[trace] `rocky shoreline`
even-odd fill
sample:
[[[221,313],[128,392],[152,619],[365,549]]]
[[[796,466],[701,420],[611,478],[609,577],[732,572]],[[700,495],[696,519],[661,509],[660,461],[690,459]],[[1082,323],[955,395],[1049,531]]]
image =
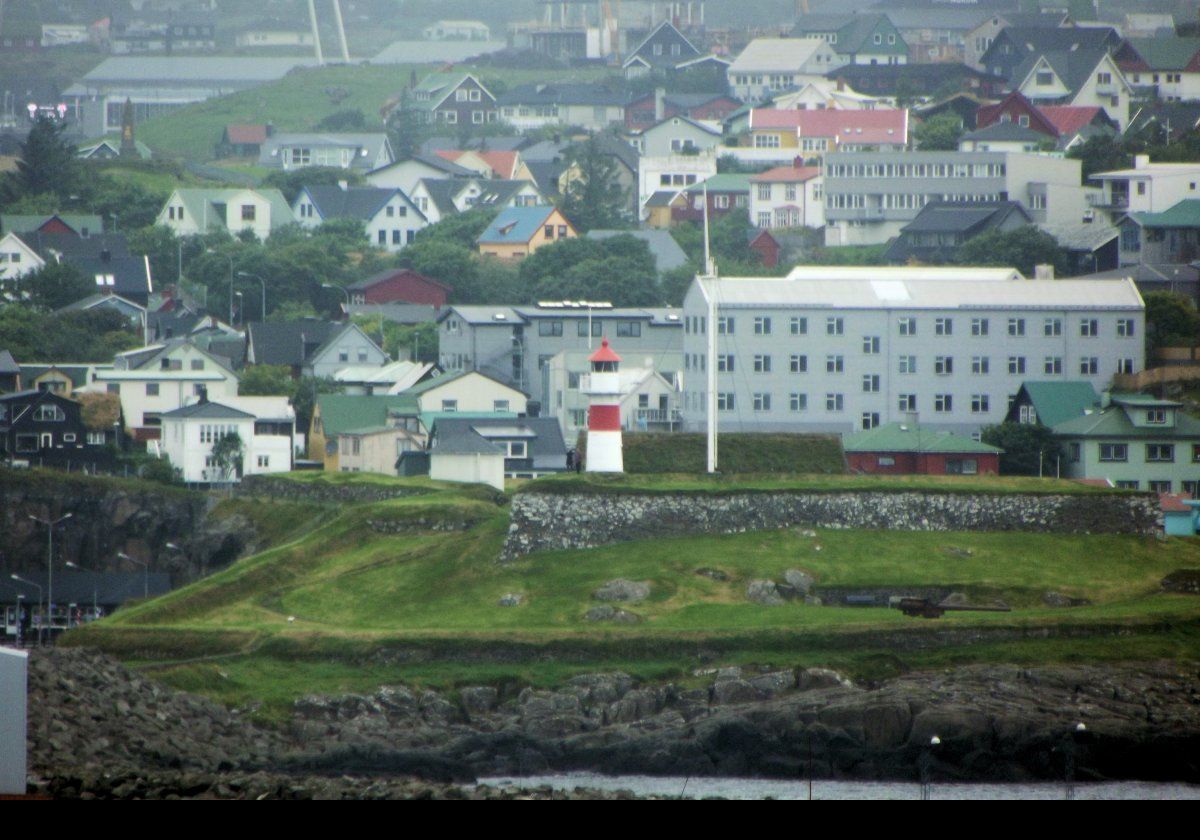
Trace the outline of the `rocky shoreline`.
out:
[[[1077,666],[979,666],[904,675],[877,685],[857,686],[829,670],[718,669],[699,674],[686,685],[640,685],[622,673],[577,676],[556,691],[471,686],[449,694],[392,685],[369,695],[301,697],[285,726],[269,729],[206,699],[168,689],[91,650],[65,649],[35,652],[30,661],[30,792],[66,798],[625,798],[626,793],[472,786],[474,778],[586,770],[614,774],[745,776],[786,779],[917,780],[923,767],[937,781],[1061,781],[1069,767],[1080,781],[1127,779],[1200,783],[1200,666],[1167,662]]]

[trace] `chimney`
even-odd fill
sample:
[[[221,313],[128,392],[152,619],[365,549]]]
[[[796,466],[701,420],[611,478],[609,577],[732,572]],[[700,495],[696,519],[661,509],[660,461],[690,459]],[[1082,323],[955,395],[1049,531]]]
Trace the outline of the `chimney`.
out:
[[[1055,272],[1053,264],[1039,264],[1035,266],[1035,275],[1034,279],[1039,280],[1055,280]]]
[[[205,404],[208,402],[207,391],[207,387],[202,385],[197,385],[198,397],[198,404]]]
[[[655,123],[660,122],[664,119],[665,113],[665,89],[661,87],[656,87],[654,93],[654,113]]]
[[[836,90],[842,93],[845,89],[845,83],[844,78],[839,76],[836,82]]]
[[[1150,163],[1150,155],[1140,154],[1134,156],[1134,169],[1142,169],[1147,167]]]

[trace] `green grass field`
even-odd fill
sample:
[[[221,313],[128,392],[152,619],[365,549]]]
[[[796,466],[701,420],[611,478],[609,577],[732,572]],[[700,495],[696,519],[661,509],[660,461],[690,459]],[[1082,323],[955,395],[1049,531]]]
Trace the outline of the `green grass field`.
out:
[[[406,88],[414,71],[420,77],[438,69],[433,66],[407,65],[351,65],[298,69],[278,81],[185,107],[147,121],[137,127],[138,137],[158,154],[198,161],[209,161],[227,124],[272,122],[277,131],[305,131],[313,129],[323,118],[343,110],[361,110],[369,124],[379,124],[382,106]],[[486,86],[500,90],[517,85],[545,80],[545,71],[481,68],[459,65],[465,71],[474,72]],[[597,80],[607,72],[604,68],[578,68],[554,73],[557,82],[577,82]]]
[[[363,691],[394,681],[449,687],[479,682],[550,685],[574,673],[620,668],[643,678],[687,680],[695,667],[708,661],[786,665],[830,665],[864,677],[964,662],[1194,658],[1200,650],[1200,598],[1160,593],[1159,580],[1175,568],[1200,568],[1200,540],[1006,533],[950,533],[787,530],[630,543],[580,551],[543,552],[506,565],[496,560],[509,523],[504,498],[485,488],[442,485],[425,480],[310,473],[295,481],[401,488],[414,494],[386,501],[349,505],[235,499],[220,503],[213,515],[248,515],[273,548],[154,601],[131,607],[63,639],[66,644],[95,645],[153,671],[161,680],[238,704],[258,703],[265,718],[283,714],[295,696],[313,691]],[[751,604],[744,597],[749,580],[778,579],[792,568],[806,570],[821,587],[949,587],[980,603],[1002,599],[1014,609],[1007,613],[951,613],[936,622],[906,617],[892,609],[805,605],[797,600],[774,608]],[[651,583],[649,600],[625,607],[642,618],[638,624],[618,625],[586,622],[592,591],[617,576]],[[1049,590],[1092,601],[1088,607],[1044,607],[1041,596]],[[510,591],[525,596],[519,607],[502,608],[496,601]],[[695,573],[700,568],[721,570],[726,581]]]

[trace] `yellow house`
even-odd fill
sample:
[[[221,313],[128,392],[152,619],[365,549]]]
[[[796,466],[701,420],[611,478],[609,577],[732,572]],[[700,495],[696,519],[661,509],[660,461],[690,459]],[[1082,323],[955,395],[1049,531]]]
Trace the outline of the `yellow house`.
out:
[[[505,208],[477,240],[479,254],[509,260],[522,259],[543,246],[564,239],[578,237],[577,232],[557,208],[550,206]]]

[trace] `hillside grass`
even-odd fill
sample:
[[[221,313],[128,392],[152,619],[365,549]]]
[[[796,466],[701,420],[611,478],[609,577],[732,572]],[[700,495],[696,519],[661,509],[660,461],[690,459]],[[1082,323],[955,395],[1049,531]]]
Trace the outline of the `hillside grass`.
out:
[[[1009,533],[944,533],[793,529],[627,543],[581,551],[542,552],[505,565],[496,561],[508,527],[508,512],[491,489],[347,474],[299,474],[288,479],[303,482],[418,485],[428,492],[368,504],[335,504],[238,498],[219,503],[214,514],[248,516],[272,548],[188,586],[67,635],[62,644],[97,646],[153,672],[156,678],[237,705],[255,705],[265,719],[281,718],[296,696],[315,691],[366,691],[396,681],[447,688],[469,684],[554,685],[577,673],[620,668],[643,680],[694,680],[693,670],[716,663],[838,667],[869,679],[914,668],[978,662],[1090,661],[1164,657],[1195,658],[1200,650],[1200,598],[1160,593],[1159,580],[1177,568],[1200,569],[1200,540]],[[962,592],[975,604],[1001,599],[1013,608],[1007,613],[950,613],[935,622],[907,617],[892,609],[805,605],[798,600],[767,608],[746,601],[746,584],[759,577],[780,580],[788,568],[808,571],[819,587],[943,587]],[[642,618],[636,625],[585,622],[594,589],[617,577],[650,582],[647,602],[622,606]],[[1047,590],[1092,601],[1090,606],[1054,609],[1043,605]],[[519,607],[500,607],[496,601],[510,591],[525,596]],[[696,573],[698,569],[720,570],[725,581]]]
[[[419,78],[440,68],[433,65],[379,65],[357,64],[295,69],[281,80],[181,108],[138,124],[138,137],[158,154],[201,162],[211,160],[226,124],[272,122],[277,132],[311,131],[323,118],[344,110],[361,110],[370,126],[381,125],[381,107],[407,87],[414,70]],[[457,65],[457,69],[474,73],[493,93],[521,84],[545,81],[545,70],[525,70]],[[554,71],[555,82],[596,81],[604,76],[606,68],[581,68]]]

